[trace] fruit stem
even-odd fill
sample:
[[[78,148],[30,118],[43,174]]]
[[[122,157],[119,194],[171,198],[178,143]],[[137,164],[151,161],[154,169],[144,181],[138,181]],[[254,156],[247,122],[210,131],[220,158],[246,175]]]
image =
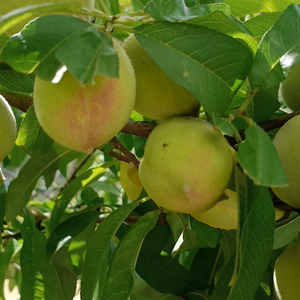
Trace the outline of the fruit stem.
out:
[[[108,16],[110,16],[110,13],[106,6],[103,2],[102,0],[96,0],[99,7],[102,12]]]
[[[238,110],[238,113],[242,115],[244,111],[247,107],[253,100],[254,96],[257,94],[258,90],[259,89],[255,89],[252,91],[250,91],[250,93],[243,104],[242,104]]]
[[[242,142],[242,139],[239,132],[236,127],[232,124],[231,125],[233,132],[233,134],[236,140],[236,141],[238,144],[239,146]]]
[[[129,33],[129,34],[133,33],[133,28],[126,26],[122,24],[114,24],[114,29],[116,29],[124,31]]]

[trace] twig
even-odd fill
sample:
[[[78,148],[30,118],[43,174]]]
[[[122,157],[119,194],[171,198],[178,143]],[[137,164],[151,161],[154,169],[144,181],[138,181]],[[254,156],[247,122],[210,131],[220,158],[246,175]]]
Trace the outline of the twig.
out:
[[[125,125],[121,131],[121,132],[130,134],[141,137],[142,138],[148,138],[150,134],[156,126],[155,122],[135,122],[131,120],[129,120],[126,125]]]
[[[33,103],[33,98],[30,96],[22,95],[9,92],[5,91],[0,91],[0,94],[7,100],[10,105],[24,112],[26,112],[28,109]]]
[[[127,157],[129,160],[130,163],[131,161],[138,170],[139,167],[139,161],[134,154],[129,151],[115,136],[114,138],[110,140],[110,142],[115,148],[116,149],[122,152],[126,158]]]

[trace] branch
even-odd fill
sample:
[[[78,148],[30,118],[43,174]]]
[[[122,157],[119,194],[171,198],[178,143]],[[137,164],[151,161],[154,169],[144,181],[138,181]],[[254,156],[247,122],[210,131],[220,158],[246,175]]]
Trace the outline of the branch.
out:
[[[10,105],[24,112],[26,112],[28,109],[33,103],[33,98],[30,96],[22,95],[9,92],[5,91],[0,91],[0,94],[7,100]]]
[[[119,142],[115,136],[114,138],[110,140],[110,142],[115,148],[116,149],[122,152],[124,155],[129,161],[130,163],[131,161],[138,170],[140,162],[139,161],[134,154],[129,151],[120,141]]]
[[[156,126],[155,122],[137,122],[130,120],[129,120],[126,125],[125,125],[121,131],[121,132],[130,134],[141,137],[142,138],[148,138],[150,134]]]

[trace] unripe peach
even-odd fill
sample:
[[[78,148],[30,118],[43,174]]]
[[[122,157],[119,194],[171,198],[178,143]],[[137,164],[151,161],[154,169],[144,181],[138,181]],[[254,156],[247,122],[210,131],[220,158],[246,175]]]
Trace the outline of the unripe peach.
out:
[[[176,83],[171,79],[166,74],[146,52],[141,46],[132,34],[125,42],[123,46],[131,61],[136,75],[137,85],[137,95],[134,110],[146,117],[156,120],[163,120],[175,116],[185,115],[186,116],[197,116],[199,113],[199,107],[200,105],[196,98],[186,89]]]
[[[0,125],[1,123],[0,130],[0,162],[9,154],[14,145],[16,138],[17,132],[16,121],[13,113],[11,108],[3,96],[0,95]]]
[[[150,135],[146,144],[144,156],[141,162],[139,170],[140,179],[148,195],[155,201],[157,205],[172,211],[183,213],[193,213],[206,211],[218,203],[218,201],[224,192],[230,179],[233,167],[233,158],[230,147],[220,131],[207,122],[197,118],[187,117],[174,117],[160,123]]]

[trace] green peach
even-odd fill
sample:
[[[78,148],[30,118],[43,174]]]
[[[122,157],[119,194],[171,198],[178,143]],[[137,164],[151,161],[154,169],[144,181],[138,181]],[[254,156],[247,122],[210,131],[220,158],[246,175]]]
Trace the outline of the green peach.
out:
[[[136,75],[137,85],[137,95],[134,110],[146,117],[156,120],[163,120],[175,116],[183,115],[190,116],[197,116],[200,104],[192,94],[185,88],[177,84],[166,75],[166,74],[145,51],[138,42],[134,35],[131,35],[125,42],[123,46],[131,61]]]
[[[278,153],[280,159],[287,179],[288,185],[284,187],[272,187],[272,189],[277,196],[283,201],[295,208],[300,208],[300,155],[299,157],[300,149],[300,115],[297,115],[283,125],[274,138],[273,143]]]
[[[157,205],[176,212],[192,214],[198,212],[203,212],[211,208],[218,203],[226,188],[232,172],[233,166],[233,158],[230,147],[220,131],[207,122],[197,118],[187,117],[173,117],[159,124],[150,135],[146,144],[144,156],[141,162],[139,170],[140,179],[148,195],[155,201]]]
[[[279,93],[284,103],[293,111],[295,111],[300,110],[300,64],[296,64],[290,71],[288,75],[284,81],[280,84]]]
[[[289,247],[280,255],[275,264],[273,278],[274,290],[276,299],[281,300],[299,300],[300,290],[300,239]]]
[[[10,106],[3,96],[0,95],[0,125],[1,123],[0,130],[0,162],[9,154],[14,145],[16,139],[17,131],[16,121],[14,115]]]

